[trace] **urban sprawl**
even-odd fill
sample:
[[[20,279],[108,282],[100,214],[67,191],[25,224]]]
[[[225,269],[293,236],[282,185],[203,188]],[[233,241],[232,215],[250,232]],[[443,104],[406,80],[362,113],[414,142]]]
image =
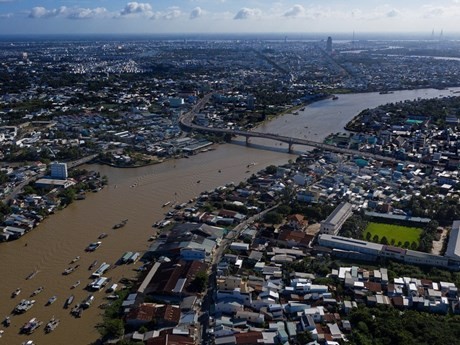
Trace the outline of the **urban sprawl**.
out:
[[[136,280],[107,285],[108,267],[95,267],[94,280],[87,288],[92,291],[108,288],[105,321],[98,326],[103,344],[241,344],[439,344],[435,338],[441,332],[443,344],[459,342],[460,310],[460,100],[453,91],[449,97],[394,103],[360,112],[340,133],[332,133],[326,140],[283,166],[267,166],[240,183],[232,183],[204,192],[186,203],[164,203],[165,218],[155,220],[155,230],[146,252],[128,252],[118,261],[139,265]],[[78,169],[81,164],[96,162],[117,167],[137,167],[160,163],[171,158],[186,158],[230,141],[236,135],[253,136],[259,124],[285,114],[298,114],[315,101],[340,98],[342,94],[362,92],[391,93],[398,90],[457,87],[460,75],[460,43],[443,40],[409,41],[353,41],[336,43],[326,36],[323,41],[203,40],[112,40],[0,41],[0,155],[3,161],[0,176],[2,241],[12,241],[29,234],[41,221],[89,192],[97,192],[111,182],[96,172]],[[84,317],[84,310],[90,306],[95,296],[68,310],[77,317]],[[37,321],[23,326],[23,333],[31,334],[41,324]],[[22,301],[15,312],[22,313],[30,309],[34,302]],[[415,331],[423,323],[429,329],[422,336]],[[59,320],[48,323],[47,331],[53,331]],[[95,242],[86,249],[95,251],[101,243]],[[3,323],[5,333],[12,318],[7,317]]]

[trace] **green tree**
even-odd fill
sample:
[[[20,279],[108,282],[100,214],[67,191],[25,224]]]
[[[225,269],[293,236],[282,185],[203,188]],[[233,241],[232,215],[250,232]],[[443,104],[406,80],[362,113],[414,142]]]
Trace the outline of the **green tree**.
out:
[[[379,239],[378,235],[374,235],[372,241],[376,243],[379,243]]]
[[[105,338],[117,338],[121,337],[124,333],[124,328],[123,321],[120,319],[106,319],[103,323],[98,326],[98,329],[101,335]]]
[[[383,236],[380,241],[380,243],[384,245],[388,245],[388,241],[386,237],[384,236]]]
[[[194,291],[201,292],[205,291],[206,288],[208,283],[208,273],[205,271],[199,271],[195,276],[194,280],[191,282],[190,289]]]
[[[272,174],[272,175],[276,173],[278,168],[276,167],[278,166],[273,165],[269,165],[269,166],[265,168],[265,172],[268,174]]]
[[[283,216],[277,212],[272,211],[272,212],[267,213],[264,217],[264,222],[272,224],[280,224],[283,220]]]

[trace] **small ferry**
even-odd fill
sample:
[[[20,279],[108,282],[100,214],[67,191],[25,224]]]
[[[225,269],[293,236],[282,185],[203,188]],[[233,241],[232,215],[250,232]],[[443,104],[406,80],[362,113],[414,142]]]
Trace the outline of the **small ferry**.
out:
[[[60,322],[60,320],[55,318],[54,315],[46,325],[45,328],[45,332],[48,333],[49,333],[55,330],[59,324]]]
[[[16,290],[12,292],[11,297],[11,298],[15,298],[16,297],[20,294],[21,290],[21,288],[17,288]]]
[[[33,307],[35,300],[28,300],[24,299],[14,308],[13,312],[16,314],[20,314],[24,313]]]
[[[43,324],[43,322],[36,319],[37,318],[33,318],[30,320],[21,327],[21,333],[27,334],[31,334],[38,328]]]
[[[74,299],[74,295],[70,295],[72,296],[69,296],[66,300],[64,304],[64,308],[66,309],[73,303]]]
[[[47,302],[46,305],[47,306],[51,305],[52,304],[57,300],[57,296],[53,295],[55,296],[50,297]]]
[[[102,243],[101,241],[97,241],[97,242],[90,243],[86,248],[85,251],[89,252],[93,252],[94,251],[100,247]]]
[[[44,287],[40,286],[40,287],[33,291],[33,294],[32,292],[31,296],[35,296],[42,292],[44,289]]]

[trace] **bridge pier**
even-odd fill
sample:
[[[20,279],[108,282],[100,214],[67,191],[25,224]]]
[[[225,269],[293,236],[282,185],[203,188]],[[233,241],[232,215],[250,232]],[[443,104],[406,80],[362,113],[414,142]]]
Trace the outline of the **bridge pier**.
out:
[[[292,154],[291,153],[293,152],[293,144],[292,139],[290,139],[288,145],[288,153]]]
[[[249,146],[250,142],[250,137],[248,136],[247,135],[245,140],[246,142],[246,146]]]

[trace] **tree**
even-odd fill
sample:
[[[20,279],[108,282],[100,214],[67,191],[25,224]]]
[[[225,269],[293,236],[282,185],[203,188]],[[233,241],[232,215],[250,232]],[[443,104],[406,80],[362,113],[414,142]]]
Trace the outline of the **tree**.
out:
[[[372,242],[378,243],[379,242],[379,238],[378,235],[374,235],[372,240],[374,241]]]
[[[273,165],[269,165],[271,166],[266,167],[265,172],[268,174],[272,174],[272,175],[276,173],[277,171],[277,166]]]
[[[98,329],[100,333],[103,337],[110,338],[117,338],[121,337],[124,333],[124,328],[123,321],[120,319],[106,319],[103,323],[98,326]]]
[[[283,216],[282,215],[278,213],[273,211],[268,213],[264,216],[264,222],[272,224],[279,224],[282,222],[283,218]]]
[[[366,239],[367,241],[371,241],[372,236],[370,232],[367,232],[366,235]]]
[[[198,292],[202,292],[206,289],[208,282],[208,275],[206,271],[201,271],[196,274],[194,279],[191,283],[190,288],[190,290]]]
[[[388,241],[386,237],[384,236],[383,236],[380,241],[380,243],[384,245],[388,245]]]

